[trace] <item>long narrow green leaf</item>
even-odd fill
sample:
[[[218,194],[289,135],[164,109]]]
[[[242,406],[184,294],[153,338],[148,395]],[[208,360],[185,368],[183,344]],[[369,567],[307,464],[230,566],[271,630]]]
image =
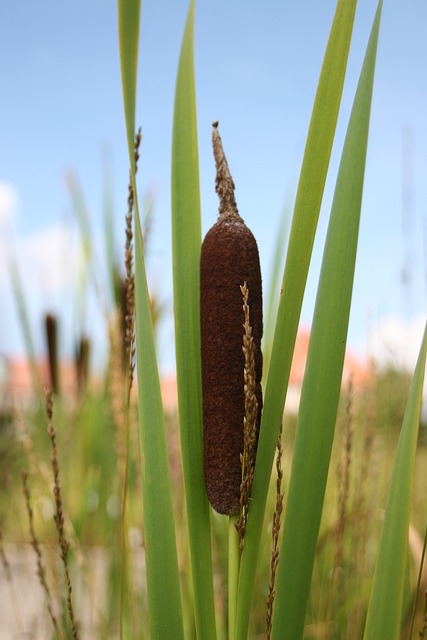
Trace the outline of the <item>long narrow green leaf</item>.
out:
[[[134,144],[136,100],[136,88],[139,34],[140,10],[140,0],[118,0],[118,19],[119,41],[121,72],[127,139],[130,163],[131,168],[134,173],[135,163],[133,150]]]
[[[381,10],[380,2],[373,26],[353,106],[343,151],[334,197],[322,265],[300,405],[296,440],[284,522],[273,624],[273,639],[284,638],[295,640],[302,638],[314,560],[338,407],[351,301],[356,255],[375,65]]]
[[[176,544],[171,488],[160,385],[156,358],[154,333],[152,325],[142,248],[142,238],[139,225],[139,218],[136,218],[135,253],[136,332],[139,414],[143,484],[143,505],[147,584],[151,638],[168,640],[183,638],[183,627]]]
[[[271,275],[270,276],[269,288],[266,300],[264,314],[264,330],[262,352],[263,350],[263,376],[268,372],[274,331],[279,301],[280,281],[287,242],[292,214],[292,209],[290,204],[286,203],[283,210],[275,243],[275,249],[273,255]]]
[[[210,512],[204,484],[201,384],[200,339],[199,269],[201,233],[198,154],[193,51],[195,1],[191,1],[182,45],[177,77],[174,113],[172,159],[172,225],[175,335],[179,414],[182,458],[185,487],[190,547],[197,637],[208,640],[216,638],[210,532]]]
[[[146,551],[146,566],[150,635],[152,640],[168,640],[172,638],[180,640],[184,638],[176,542],[170,479],[161,394],[155,347],[155,339],[151,316],[149,294],[146,275],[135,176],[134,141],[137,67],[140,6],[139,0],[119,0],[119,38],[124,104],[131,175],[135,205],[135,285],[137,361],[139,416],[143,494],[144,531]]]
[[[323,63],[311,119],[297,193],[284,275],[266,388],[252,495],[251,511],[246,532],[239,582],[237,625],[237,638],[244,640],[247,636],[251,599],[269,483],[277,438],[282,418],[293,352],[307,276],[336,125],[344,80],[357,0],[339,0],[337,6]]]
[[[39,370],[37,366],[35,352],[33,337],[30,324],[26,300],[19,267],[15,245],[11,239],[8,245],[8,249],[6,252],[6,257],[12,289],[14,296],[20,324],[21,326],[27,357],[30,367],[32,382],[35,392],[41,397],[43,397],[43,386]]]
[[[427,324],[423,339],[408,399],[397,450],[388,497],[368,610],[364,636],[364,640],[373,640],[378,638],[397,639],[401,637],[401,617],[408,546],[408,535],[416,449],[422,398],[427,349]]]

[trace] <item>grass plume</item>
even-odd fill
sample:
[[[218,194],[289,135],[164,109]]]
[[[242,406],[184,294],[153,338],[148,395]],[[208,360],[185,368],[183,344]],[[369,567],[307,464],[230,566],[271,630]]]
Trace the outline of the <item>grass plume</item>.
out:
[[[246,282],[240,287],[243,298],[244,326],[243,344],[242,348],[245,360],[244,367],[244,391],[245,395],[244,440],[243,452],[241,456],[242,474],[242,480],[240,488],[240,516],[235,526],[239,536],[240,555],[243,550],[244,538],[250,502],[251,491],[254,474],[257,442],[257,430],[258,404],[256,396],[255,345],[252,334],[252,328],[250,322],[250,313],[248,301],[249,297],[249,290]]]
[[[26,508],[28,517],[31,545],[35,553],[37,566],[37,574],[41,585],[46,597],[47,609],[55,631],[59,637],[62,637],[59,628],[57,619],[53,611],[53,604],[51,592],[48,584],[45,566],[38,538],[35,531],[34,524],[34,514],[31,505],[31,495],[28,480],[28,473],[24,470],[22,470],[21,475]]]
[[[52,392],[49,388],[46,392],[46,399],[45,403],[48,420],[48,433],[51,443],[51,463],[53,472],[54,484],[54,489],[55,511],[54,520],[57,531],[60,551],[60,556],[63,564],[66,593],[67,608],[70,622],[73,640],[78,640],[79,636],[76,619],[75,619],[72,601],[72,587],[69,573],[68,560],[69,543],[66,536],[64,526],[64,515],[59,473],[60,473],[56,439],[56,432],[53,423],[53,403]]]
[[[282,486],[283,472],[281,464],[283,450],[282,449],[282,425],[281,423],[277,442],[276,465],[277,478],[276,481],[276,504],[273,516],[272,533],[272,549],[270,565],[270,580],[267,601],[266,624],[266,639],[270,640],[272,629],[272,619],[275,596],[275,588],[276,574],[279,561],[279,538],[283,508],[284,493],[282,491]]]

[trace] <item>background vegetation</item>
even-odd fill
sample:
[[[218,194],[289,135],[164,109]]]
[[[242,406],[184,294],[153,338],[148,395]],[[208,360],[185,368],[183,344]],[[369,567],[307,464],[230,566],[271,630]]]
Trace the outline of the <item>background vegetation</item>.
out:
[[[110,336],[108,369],[100,379],[90,379],[85,364],[86,335],[77,346],[75,391],[54,393],[52,419],[49,396],[45,403],[32,347],[25,306],[25,289],[19,281],[19,255],[10,268],[34,378],[34,404],[3,414],[0,440],[1,474],[1,559],[9,596],[14,603],[16,634],[28,631],[11,559],[17,544],[32,542],[44,602],[32,627],[35,635],[47,617],[52,637],[147,638],[263,638],[269,626],[273,638],[409,638],[413,630],[426,637],[425,569],[421,570],[427,518],[425,483],[427,463],[426,429],[419,426],[426,347],[424,338],[414,378],[399,370],[374,371],[366,387],[340,389],[352,289],[381,4],[374,22],[344,146],[326,244],[298,417],[283,413],[292,355],[340,102],[356,3],[339,0],[321,73],[299,182],[282,281],[280,303],[273,292],[267,301],[265,399],[251,507],[242,558],[232,565],[234,525],[210,510],[204,490],[202,462],[198,265],[201,237],[193,48],[194,2],[190,4],[177,75],[172,152],[172,219],[178,411],[164,412],[155,348],[156,325],[162,304],[148,290],[143,253],[148,241],[149,212],[140,211],[136,176],[140,140],[135,128],[139,2],[119,1],[119,39],[130,170],[123,271],[110,254],[110,289],[114,294],[115,310],[106,316]],[[277,501],[275,453],[281,421],[283,425],[281,464],[284,516],[280,533],[272,524]],[[274,587],[276,608],[267,610],[272,560],[272,534],[276,534],[280,556]],[[89,278],[91,239],[83,214],[79,216]],[[58,351],[51,360],[51,380],[55,380],[60,356]],[[107,225],[106,247],[112,247]]]

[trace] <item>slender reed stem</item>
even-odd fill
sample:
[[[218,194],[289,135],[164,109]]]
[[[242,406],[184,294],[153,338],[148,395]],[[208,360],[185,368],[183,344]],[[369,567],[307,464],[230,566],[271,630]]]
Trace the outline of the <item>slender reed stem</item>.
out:
[[[78,640],[79,635],[72,602],[72,587],[69,573],[68,560],[69,543],[65,534],[62,495],[59,476],[59,465],[57,452],[56,433],[53,423],[53,405],[52,390],[48,389],[46,392],[46,411],[49,422],[48,427],[48,434],[51,441],[51,461],[54,479],[54,484],[55,512],[54,519],[57,531],[60,550],[60,556],[63,564],[64,572],[64,579],[67,597],[67,607],[73,640]]]
[[[62,638],[62,634],[60,631],[56,617],[53,611],[53,608],[51,592],[47,582],[46,571],[41,550],[39,541],[35,532],[34,523],[34,517],[33,510],[31,506],[31,496],[28,481],[28,473],[23,469],[21,473],[23,489],[25,500],[29,523],[29,527],[31,543],[36,556],[37,568],[37,574],[46,597],[48,613],[55,631],[59,638]]]
[[[240,548],[239,537],[236,531],[236,526],[238,518],[238,514],[229,517],[228,555],[228,636],[229,640],[235,639],[236,627],[237,599],[240,560]]]
[[[270,565],[270,581],[267,602],[266,625],[267,628],[266,635],[267,640],[271,639],[272,625],[272,619],[275,596],[275,586],[277,569],[279,561],[279,538],[283,508],[284,493],[282,491],[282,484],[283,474],[281,462],[282,458],[282,423],[280,426],[277,444],[276,467],[277,474],[276,487],[276,500],[275,511],[273,516],[272,533],[272,549]]]
[[[125,417],[125,466],[123,482],[122,513],[121,552],[120,607],[120,639],[123,639],[123,618],[125,587],[126,541],[126,520],[128,485],[130,415],[130,398],[133,381],[135,364],[135,289],[134,266],[133,235],[133,214],[135,203],[135,197],[131,176],[128,188],[128,209],[126,217],[126,233],[125,256],[126,278],[125,313],[125,333],[124,337],[125,351],[125,370],[128,374],[128,378]],[[135,137],[134,148],[135,174],[137,170],[139,155],[139,149],[142,137],[140,128]]]
[[[414,603],[412,612],[411,625],[409,634],[408,638],[412,638],[413,631],[416,613],[417,603],[419,599],[420,595],[420,589],[422,580],[425,557],[426,557],[427,541],[427,525],[425,530],[424,540],[418,575],[417,582],[417,586],[415,592]],[[424,604],[424,623],[423,627],[419,632],[419,637],[423,639],[427,631],[427,589],[425,593]]]

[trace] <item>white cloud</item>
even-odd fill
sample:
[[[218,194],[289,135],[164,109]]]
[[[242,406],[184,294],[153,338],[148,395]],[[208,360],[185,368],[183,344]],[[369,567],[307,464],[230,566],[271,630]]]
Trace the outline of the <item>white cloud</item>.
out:
[[[408,319],[397,316],[388,316],[375,325],[369,330],[368,344],[368,354],[380,367],[393,366],[413,372],[416,364],[426,322],[426,315],[420,314]]]
[[[11,223],[16,213],[18,201],[18,195],[16,189],[9,183],[0,181],[0,230],[8,227]]]
[[[19,260],[22,265],[23,277],[25,276],[25,281],[39,287],[43,291],[49,293],[59,292],[72,286],[76,269],[77,257],[76,244],[73,240],[71,231],[66,225],[56,224],[26,237],[20,239],[18,252]]]
[[[75,281],[76,266],[78,259],[76,245],[70,229],[66,225],[57,224],[29,235],[13,237],[10,233],[2,236],[2,245],[0,253],[0,287],[10,287],[10,276],[8,264],[8,256],[17,262],[22,283],[26,291],[36,290],[43,293],[61,292],[71,287]]]

